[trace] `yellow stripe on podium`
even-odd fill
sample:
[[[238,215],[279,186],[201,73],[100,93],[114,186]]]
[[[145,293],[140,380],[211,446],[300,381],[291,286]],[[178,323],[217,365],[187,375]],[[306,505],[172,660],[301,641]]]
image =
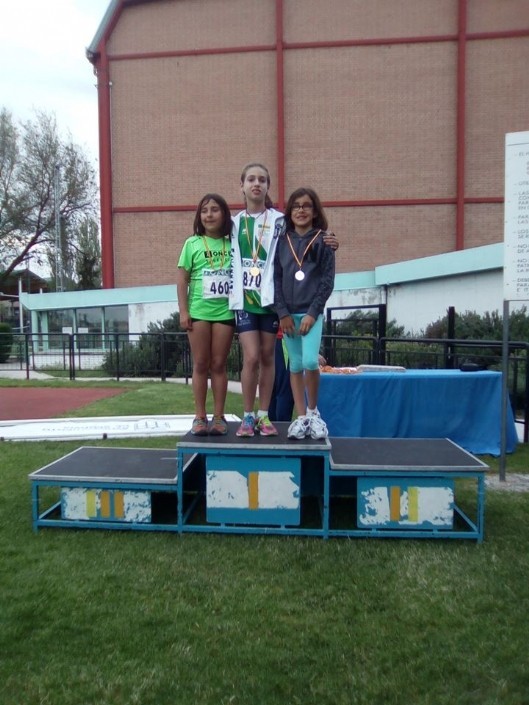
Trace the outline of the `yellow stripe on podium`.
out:
[[[396,522],[400,521],[400,496],[401,490],[399,486],[390,486],[390,520]]]
[[[254,471],[248,473],[248,497],[249,509],[256,510],[259,506],[258,489],[259,473]]]
[[[86,513],[88,518],[97,516],[96,501],[96,490],[87,490],[86,495]]]
[[[418,523],[419,519],[419,506],[418,487],[408,487],[408,520],[411,522]]]
[[[100,515],[103,517],[108,518],[111,516],[110,499],[110,492],[107,490],[102,490],[100,496]]]
[[[124,518],[124,493],[121,491],[114,491],[114,514],[115,518]]]

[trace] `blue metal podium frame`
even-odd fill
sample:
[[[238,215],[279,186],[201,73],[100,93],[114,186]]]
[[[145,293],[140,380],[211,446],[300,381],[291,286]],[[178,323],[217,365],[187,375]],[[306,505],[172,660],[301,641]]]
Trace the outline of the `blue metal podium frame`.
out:
[[[220,438],[185,436],[177,446],[178,466],[178,527],[180,532],[210,532],[231,533],[307,535],[323,537],[375,537],[473,539],[482,542],[484,535],[485,490],[485,473],[487,465],[448,439],[398,439],[332,438],[321,441],[286,439],[286,423],[278,425],[279,437],[255,438],[236,438],[234,432],[237,424],[231,424],[228,436]],[[315,527],[282,525],[278,526],[249,525],[236,519],[214,522],[201,519],[194,521],[193,515],[205,492],[204,487],[192,487],[193,500],[185,502],[189,472],[197,471],[203,475],[208,458],[223,457],[224,465],[244,474],[251,458],[287,459],[293,456],[301,459],[301,488],[304,473],[315,471],[309,460],[315,460],[320,469],[322,484],[319,499],[322,524]],[[456,493],[456,480],[470,480],[474,482],[476,502],[472,516],[458,505],[455,498],[453,504],[454,526],[446,527],[433,525],[414,527],[388,525],[383,527],[365,528],[357,526],[357,515],[351,513],[349,526],[341,528],[334,527],[331,503],[336,495],[334,485],[340,484],[351,495],[356,495],[358,482],[363,477],[397,485],[403,482],[433,486],[454,485],[454,497]]]
[[[32,501],[32,523],[35,531],[42,527],[89,528],[152,531],[177,531],[178,524],[176,490],[176,454],[174,449],[162,449],[107,448],[84,446],[30,474]],[[174,518],[168,522],[142,522],[100,518],[68,519],[61,516],[61,499],[52,501],[46,508],[42,508],[44,501],[40,491],[45,488],[54,488],[62,493],[63,489],[76,488],[97,491],[137,491],[153,493],[166,493],[174,495]]]
[[[287,424],[278,424],[279,437],[236,438],[237,423],[230,423],[228,435],[223,437],[196,437],[189,433],[178,444],[176,450],[93,447],[83,447],[30,474],[32,490],[32,521],[35,530],[45,527],[88,528],[175,532],[181,534],[196,532],[311,536],[323,538],[341,537],[471,539],[481,542],[484,538],[485,476],[487,465],[448,439],[385,439],[343,438],[291,440],[286,437]],[[77,518],[65,510],[63,493],[78,487],[82,507],[85,494],[106,494],[106,509]],[[114,496],[128,491],[146,493],[142,500],[151,503],[147,519],[137,521],[120,511],[113,514]],[[419,497],[448,499],[448,520],[443,523],[412,503],[412,497]],[[385,519],[366,514],[367,499],[373,495],[383,499],[393,514]],[[472,511],[464,510],[458,501],[459,483],[467,480],[467,501]],[[53,501],[40,493],[48,487],[55,488]]]
[[[285,439],[287,424],[276,424],[281,430],[281,437],[269,437],[237,438],[234,433],[239,424],[229,424],[229,435],[222,437],[198,437],[188,433],[177,446],[178,485],[178,528],[180,532],[205,532],[315,536],[326,537],[328,533],[329,484],[324,480],[328,476],[331,446],[328,439],[318,440],[307,439],[294,441]],[[247,512],[243,523],[237,521],[237,512],[233,510],[231,522],[227,511],[225,519],[217,522],[192,521],[194,510],[205,495],[205,487],[196,488],[196,473],[204,475],[206,463],[220,459],[223,465],[244,476],[250,466],[269,470],[282,465],[288,468],[293,458],[299,459],[301,484],[305,486],[307,478],[314,480],[314,475],[319,475],[322,491],[313,495],[319,501],[321,522],[317,528],[289,524],[287,512],[283,522],[280,509],[268,524],[262,524],[257,518],[253,524]],[[194,496],[189,503],[185,503],[190,477]],[[304,488],[300,486],[300,503]]]

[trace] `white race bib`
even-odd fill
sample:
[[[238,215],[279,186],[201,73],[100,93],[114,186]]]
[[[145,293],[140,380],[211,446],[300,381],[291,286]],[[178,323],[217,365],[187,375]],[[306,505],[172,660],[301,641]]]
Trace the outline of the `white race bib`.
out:
[[[255,262],[251,259],[242,258],[242,266],[243,290],[260,291],[263,269],[265,264],[264,260],[259,259]]]
[[[210,299],[227,298],[230,291],[230,284],[229,269],[223,269],[215,270],[207,269],[203,269],[203,299]]]

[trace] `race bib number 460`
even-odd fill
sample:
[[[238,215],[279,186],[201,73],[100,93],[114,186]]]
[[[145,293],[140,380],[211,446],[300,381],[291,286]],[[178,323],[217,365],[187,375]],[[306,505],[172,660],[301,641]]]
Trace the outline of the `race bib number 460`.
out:
[[[203,272],[203,297],[206,299],[227,298],[230,292],[230,286],[229,269],[214,270],[206,269]]]

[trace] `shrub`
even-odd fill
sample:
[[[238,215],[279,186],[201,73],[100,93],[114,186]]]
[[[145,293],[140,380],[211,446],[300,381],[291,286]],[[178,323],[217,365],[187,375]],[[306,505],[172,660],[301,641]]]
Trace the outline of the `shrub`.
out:
[[[11,352],[14,340],[12,330],[10,325],[6,323],[0,322],[0,363],[5,363],[9,359]]]
[[[385,359],[387,365],[398,366],[402,366],[409,369],[434,369],[444,367],[445,351],[443,345],[438,343],[426,344],[408,343],[400,341],[396,342],[388,341],[386,346]]]
[[[174,313],[171,317],[163,321],[149,324],[147,332],[141,335],[137,341],[131,342],[126,338],[118,350],[113,350],[107,354],[103,362],[103,368],[108,374],[130,377],[159,376],[162,372],[162,365],[165,376],[185,376],[189,374],[189,361],[187,336],[179,328],[179,313]]]
[[[466,311],[455,316],[455,339],[490,340],[502,341],[503,336],[503,316],[497,311],[485,312],[482,316],[474,311]],[[511,312],[509,316],[509,339],[513,341],[523,341],[529,339],[529,318],[526,307],[524,306],[519,310]],[[448,315],[447,315],[428,325],[424,332],[424,337],[431,338],[445,338],[448,334]]]
[[[454,358],[454,365],[458,368],[462,363],[469,362],[475,363],[482,367],[500,370],[502,366],[502,353],[499,345],[503,338],[503,316],[496,311],[480,315],[473,311],[466,311],[455,316],[455,338],[459,340],[468,340],[470,345],[458,344]],[[526,361],[527,351],[523,350],[510,351],[509,360],[508,384],[510,392],[511,401],[515,409],[522,409],[525,403],[526,369]],[[509,315],[509,341],[514,342],[523,342],[529,340],[529,318],[526,307],[522,306],[519,310],[511,311]],[[428,325],[423,336],[430,338],[446,338],[448,334],[448,315]],[[475,342],[480,340],[497,341],[497,346],[476,345]],[[469,342],[474,341],[472,346]]]
[[[374,337],[381,335],[378,324],[379,320],[378,313],[371,311],[356,310],[344,319],[337,319],[333,320],[333,333],[339,335],[359,336],[359,337],[372,335]],[[392,319],[386,323],[386,337],[403,337],[405,334],[405,327],[397,325],[396,320]]]

